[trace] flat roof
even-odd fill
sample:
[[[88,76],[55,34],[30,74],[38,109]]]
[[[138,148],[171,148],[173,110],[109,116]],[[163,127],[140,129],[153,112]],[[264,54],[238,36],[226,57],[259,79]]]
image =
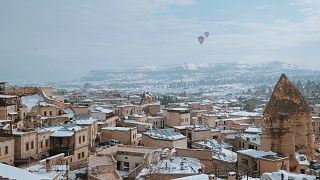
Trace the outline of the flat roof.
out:
[[[256,158],[268,156],[276,156],[277,154],[277,153],[270,151],[261,151],[250,149],[246,149],[244,150],[240,150],[236,152],[239,153],[247,155],[251,157]]]
[[[170,111],[183,112],[190,112],[190,110],[186,108],[165,108],[164,110]]]
[[[22,180],[51,180],[51,178],[45,176],[34,174],[22,169],[15,167],[3,164],[4,163],[0,163],[1,175],[3,177],[11,179]]]
[[[61,130],[57,130],[59,131],[55,131],[52,135],[51,133],[50,137],[71,137],[74,133],[74,131]]]
[[[105,127],[101,129],[103,130],[118,131],[128,131],[136,128],[132,127]]]
[[[149,136],[153,138],[169,140],[176,140],[186,138],[185,136],[178,132],[173,131],[175,130],[169,129],[151,129],[145,133],[144,134]]]
[[[18,96],[10,95],[6,95],[0,94],[0,98],[2,99],[6,99],[15,98]]]

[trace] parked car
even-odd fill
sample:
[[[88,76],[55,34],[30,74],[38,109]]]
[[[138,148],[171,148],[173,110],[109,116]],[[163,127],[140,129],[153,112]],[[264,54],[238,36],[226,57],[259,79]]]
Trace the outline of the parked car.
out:
[[[115,139],[111,139],[109,142],[110,145],[113,146],[118,145],[116,144],[121,144],[120,141],[119,141]]]

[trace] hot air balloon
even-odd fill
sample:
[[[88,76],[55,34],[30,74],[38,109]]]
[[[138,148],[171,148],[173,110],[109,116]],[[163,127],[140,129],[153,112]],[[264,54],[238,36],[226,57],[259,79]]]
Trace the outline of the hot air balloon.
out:
[[[209,32],[204,32],[205,37],[207,38],[210,34]]]
[[[204,43],[205,37],[204,36],[200,36],[199,35],[198,40],[202,46],[203,41]]]

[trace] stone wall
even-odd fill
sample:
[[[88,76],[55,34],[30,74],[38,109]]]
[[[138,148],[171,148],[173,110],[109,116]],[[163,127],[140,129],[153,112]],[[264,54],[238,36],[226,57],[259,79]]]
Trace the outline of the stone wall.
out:
[[[142,138],[142,142],[144,146],[149,147],[167,148],[171,149],[172,148],[187,148],[187,138],[183,138],[178,140],[166,140],[154,138],[152,138],[147,135],[143,134]]]

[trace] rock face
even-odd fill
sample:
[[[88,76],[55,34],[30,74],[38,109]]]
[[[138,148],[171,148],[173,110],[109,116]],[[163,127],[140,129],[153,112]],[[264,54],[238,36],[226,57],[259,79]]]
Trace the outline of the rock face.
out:
[[[289,80],[284,74],[282,74],[272,94],[263,114],[263,125],[262,123],[263,130],[261,140],[261,148],[265,151],[272,151],[284,156],[289,156],[290,164],[290,171],[297,171],[298,165],[299,164],[295,157],[295,152],[299,152],[305,154],[308,158],[309,161],[314,159],[314,138],[312,126],[312,115],[308,105],[299,91]]]

